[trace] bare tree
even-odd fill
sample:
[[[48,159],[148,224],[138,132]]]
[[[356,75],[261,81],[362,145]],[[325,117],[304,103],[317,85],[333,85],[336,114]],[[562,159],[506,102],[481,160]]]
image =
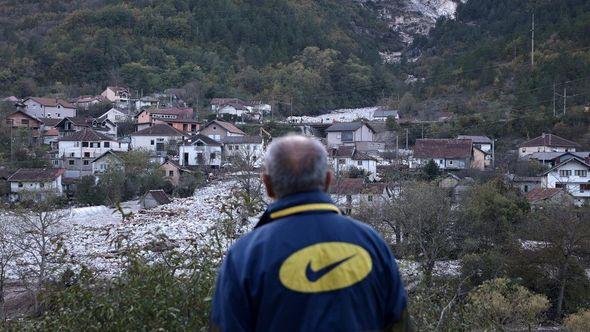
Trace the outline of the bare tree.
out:
[[[5,293],[7,278],[7,274],[9,266],[13,261],[17,254],[17,252],[9,232],[8,222],[5,217],[0,220],[0,321],[5,320]]]
[[[238,187],[244,206],[246,214],[250,216],[259,212],[262,208],[264,204],[264,196],[262,182],[260,178],[259,165],[261,164],[260,155],[251,149],[249,148],[243,148],[233,153],[233,155],[228,158],[230,161],[232,170],[236,175],[236,179]]]
[[[65,252],[63,248],[63,230],[61,223],[69,214],[69,210],[61,210],[56,208],[56,198],[48,194],[30,206],[20,207],[11,211],[14,221],[12,235],[15,246],[20,253],[17,263],[17,272],[23,284],[33,297],[35,305],[35,311],[39,310],[38,294],[59,269],[63,260]]]
[[[453,220],[451,210],[451,203],[446,191],[433,184],[420,182],[402,184],[397,194],[392,196],[391,205],[386,210],[389,214],[388,218],[393,227],[397,228],[401,226],[403,234],[403,245],[404,251],[414,256],[414,259],[420,263],[426,285],[430,284],[435,264],[438,260],[445,258],[450,249],[450,243]]]

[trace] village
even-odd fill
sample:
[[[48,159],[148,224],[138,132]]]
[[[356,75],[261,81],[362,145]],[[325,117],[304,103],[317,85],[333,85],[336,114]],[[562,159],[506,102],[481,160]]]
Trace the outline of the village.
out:
[[[337,180],[330,192],[349,215],[363,201],[370,201],[395,194],[396,181],[392,181],[392,174],[416,175],[431,162],[442,186],[454,192],[452,196],[457,199],[482,174],[501,174],[506,183],[520,191],[532,205],[565,198],[572,204],[581,205],[590,201],[590,152],[580,150],[580,144],[549,133],[521,142],[506,153],[525,170],[501,168],[494,138],[481,135],[461,135],[445,138],[417,138],[413,146],[409,146],[407,134],[397,124],[403,122],[399,111],[380,106],[339,110],[319,116],[291,116],[277,120],[272,117],[272,105],[259,101],[244,101],[238,98],[212,98],[206,119],[173,94],[162,94],[139,98],[132,97],[127,87],[107,87],[100,95],[80,97],[69,101],[49,97],[5,98],[3,103],[8,103],[16,109],[2,121],[3,129],[11,133],[11,150],[18,137],[25,137],[25,147],[45,146],[45,154],[41,157],[52,167],[12,169],[6,166],[0,167],[0,186],[3,200],[13,203],[23,199],[24,193],[38,198],[48,193],[66,197],[75,204],[78,185],[83,178],[91,178],[96,184],[107,171],[124,172],[126,154],[139,151],[146,155],[150,164],[155,165],[166,184],[165,188],[153,188],[140,194],[143,207],[148,208],[170,201],[172,189],[183,185],[183,174],[203,173],[208,178],[226,178],[233,173],[243,171],[259,171],[264,159],[265,148],[274,136],[263,125],[272,121],[283,126],[282,133],[299,133],[321,141],[329,152],[331,166]],[[106,105],[109,109],[96,117],[88,116],[88,110],[97,104]]]

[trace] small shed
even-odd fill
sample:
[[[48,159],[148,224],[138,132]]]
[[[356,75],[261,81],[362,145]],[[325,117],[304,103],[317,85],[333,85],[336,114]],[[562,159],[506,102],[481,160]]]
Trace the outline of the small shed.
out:
[[[166,204],[171,203],[170,199],[163,190],[150,190],[143,196],[141,198],[139,202],[140,206],[144,209],[150,209],[162,205]]]

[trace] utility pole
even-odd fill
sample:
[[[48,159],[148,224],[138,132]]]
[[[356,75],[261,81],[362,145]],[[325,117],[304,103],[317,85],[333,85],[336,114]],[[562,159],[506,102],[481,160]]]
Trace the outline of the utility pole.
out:
[[[532,19],[531,38],[531,66],[533,69],[534,65],[534,36],[535,28],[534,15],[534,11],[532,14]]]
[[[396,159],[399,159],[399,135],[396,135]]]
[[[408,128],[406,128],[406,140],[405,149],[408,150],[408,146],[409,132]]]
[[[553,84],[553,116],[556,117],[556,99],[555,101],[556,88],[555,81]]]
[[[495,142],[497,140],[493,138],[492,141],[492,170],[495,170]]]
[[[566,107],[567,93],[567,89],[568,88],[564,87],[563,104],[563,115],[567,114],[566,113]]]

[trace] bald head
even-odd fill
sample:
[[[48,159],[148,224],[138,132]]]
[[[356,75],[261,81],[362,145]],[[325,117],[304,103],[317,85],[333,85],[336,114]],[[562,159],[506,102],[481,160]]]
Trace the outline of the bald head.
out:
[[[318,141],[299,135],[290,135],[274,140],[268,147],[265,160],[263,179],[267,188],[269,195],[274,198],[280,198],[295,193],[319,189],[327,189],[330,179],[327,162],[327,153],[325,149]]]

